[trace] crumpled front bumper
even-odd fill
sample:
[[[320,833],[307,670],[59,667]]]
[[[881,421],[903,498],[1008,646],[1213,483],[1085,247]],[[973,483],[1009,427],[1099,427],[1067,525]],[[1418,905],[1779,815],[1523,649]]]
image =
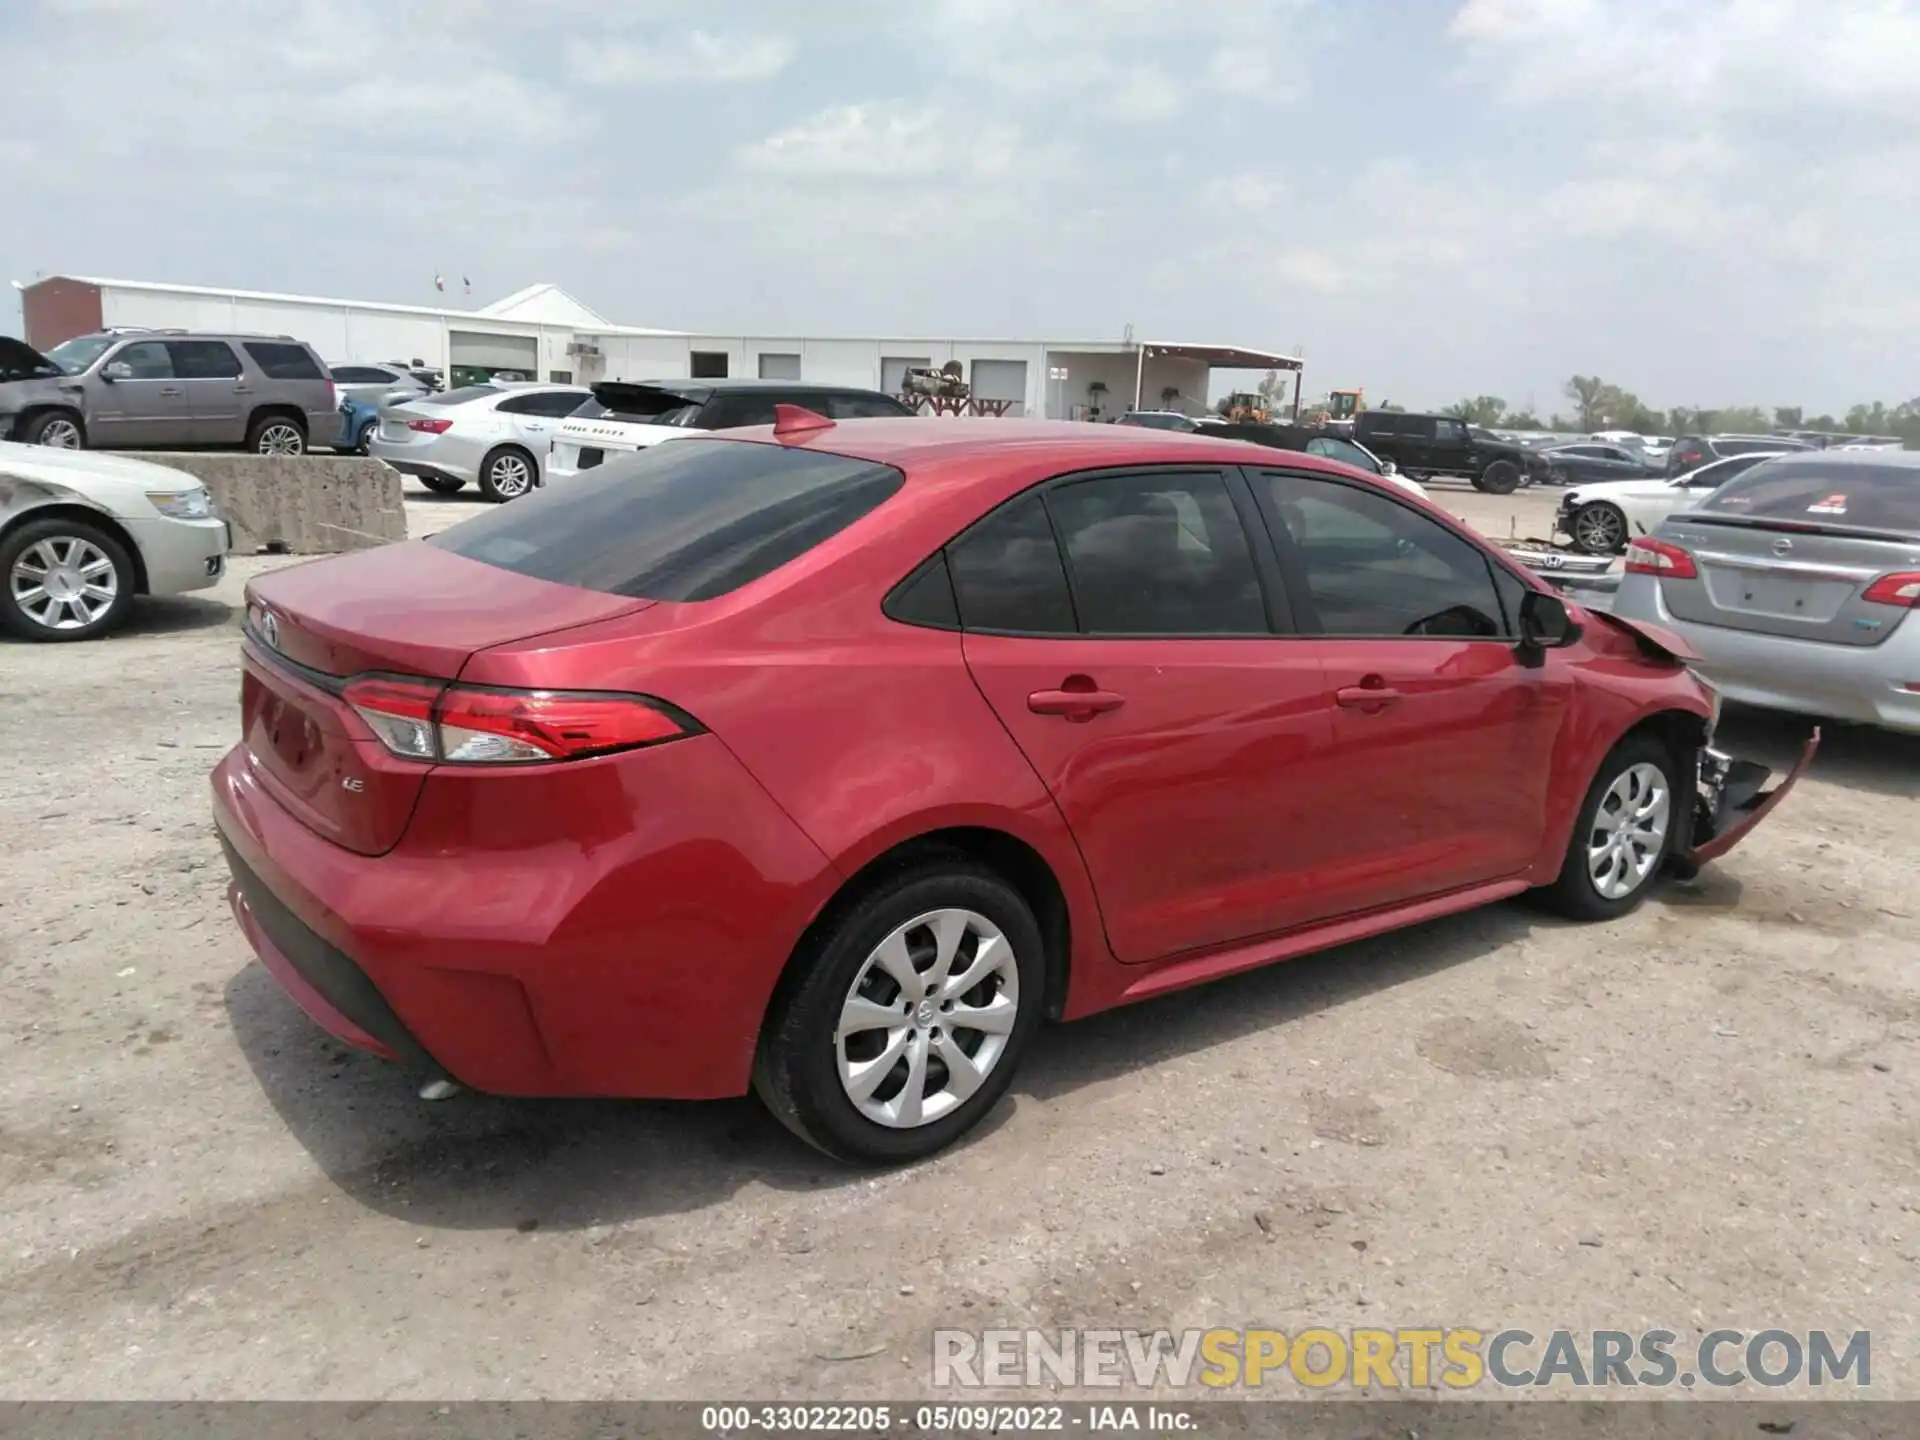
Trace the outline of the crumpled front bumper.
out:
[[[1816,727],[1809,737],[1797,762],[1784,780],[1770,790],[1764,788],[1771,772],[1767,766],[1733,757],[1709,745],[1698,751],[1695,769],[1696,801],[1674,848],[1669,868],[1682,878],[1691,878],[1701,866],[1728,853],[1787,796],[1810,764],[1820,745],[1820,730]]]

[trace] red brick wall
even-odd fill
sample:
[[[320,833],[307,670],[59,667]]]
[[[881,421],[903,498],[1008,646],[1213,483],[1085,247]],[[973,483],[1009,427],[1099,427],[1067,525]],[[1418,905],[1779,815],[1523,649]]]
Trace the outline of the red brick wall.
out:
[[[22,301],[26,342],[37,349],[45,351],[74,336],[91,333],[102,328],[103,320],[101,295],[97,286],[63,277],[53,277],[24,287]]]

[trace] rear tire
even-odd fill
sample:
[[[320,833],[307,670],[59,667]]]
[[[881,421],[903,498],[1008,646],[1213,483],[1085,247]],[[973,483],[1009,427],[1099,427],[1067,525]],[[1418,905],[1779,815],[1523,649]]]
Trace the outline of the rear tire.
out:
[[[1511,493],[1521,484],[1522,472],[1513,461],[1501,459],[1487,465],[1475,487],[1489,493],[1503,495]]]
[[[306,448],[306,431],[300,423],[286,415],[270,414],[255,418],[249,426],[244,447],[252,453],[263,455],[294,456],[304,455]]]
[[[502,446],[489,453],[481,465],[478,477],[479,488],[488,501],[502,503],[521,498],[530,492],[538,484],[538,467],[532,455],[516,446]]]
[[[836,1159],[853,1164],[896,1164],[923,1159],[946,1147],[975,1126],[1003,1097],[1041,1016],[1045,970],[1042,935],[1026,902],[1002,877],[963,855],[942,853],[877,885],[827,923],[795,958],[799,977],[772,1006],[755,1058],[754,1088],[769,1110],[800,1138]],[[989,964],[995,966],[962,994],[937,982]],[[991,1030],[966,1025],[968,1014],[994,1020]],[[910,965],[903,984],[893,976]]]
[[[435,493],[446,495],[456,494],[463,489],[465,481],[455,477],[433,476],[418,476],[422,484]]]
[[[22,524],[0,540],[0,628],[30,642],[57,643],[88,640],[104,634],[125,620],[137,582],[135,566],[121,542],[103,530],[81,521],[55,517]]]
[[[76,415],[55,411],[34,416],[22,430],[22,443],[53,448],[86,449],[85,423]]]
[[[1680,769],[1670,748],[1653,735],[1640,734],[1628,736],[1607,755],[1583,801],[1558,878],[1540,894],[1549,907],[1573,920],[1587,921],[1611,920],[1639,907],[1661,873],[1682,816],[1690,815],[1691,797],[1681,794],[1675,778]]]

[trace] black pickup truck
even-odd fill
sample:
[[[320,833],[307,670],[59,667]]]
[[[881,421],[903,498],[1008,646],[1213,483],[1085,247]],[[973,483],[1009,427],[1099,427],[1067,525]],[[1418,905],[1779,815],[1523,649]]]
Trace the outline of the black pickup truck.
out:
[[[1477,490],[1506,495],[1524,483],[1545,479],[1548,468],[1546,457],[1519,445],[1499,440],[1452,416],[1394,411],[1364,410],[1354,417],[1353,438],[1380,457],[1393,460],[1401,471],[1418,480],[1441,476],[1468,479]]]

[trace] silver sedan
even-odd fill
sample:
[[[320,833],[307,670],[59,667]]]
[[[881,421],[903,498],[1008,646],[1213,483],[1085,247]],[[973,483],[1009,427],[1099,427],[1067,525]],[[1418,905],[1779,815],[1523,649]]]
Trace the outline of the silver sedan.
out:
[[[1681,636],[1698,654],[1695,668],[1728,699],[1780,710],[1859,721],[1898,731],[1920,733],[1920,559],[1920,452],[1827,451],[1783,456],[1756,466],[1631,544],[1613,613],[1657,624]]]
[[[440,493],[453,494],[471,481],[489,501],[502,502],[522,497],[540,484],[556,425],[591,396],[585,387],[533,383],[516,385],[482,384],[419,397],[383,409],[367,451]]]

